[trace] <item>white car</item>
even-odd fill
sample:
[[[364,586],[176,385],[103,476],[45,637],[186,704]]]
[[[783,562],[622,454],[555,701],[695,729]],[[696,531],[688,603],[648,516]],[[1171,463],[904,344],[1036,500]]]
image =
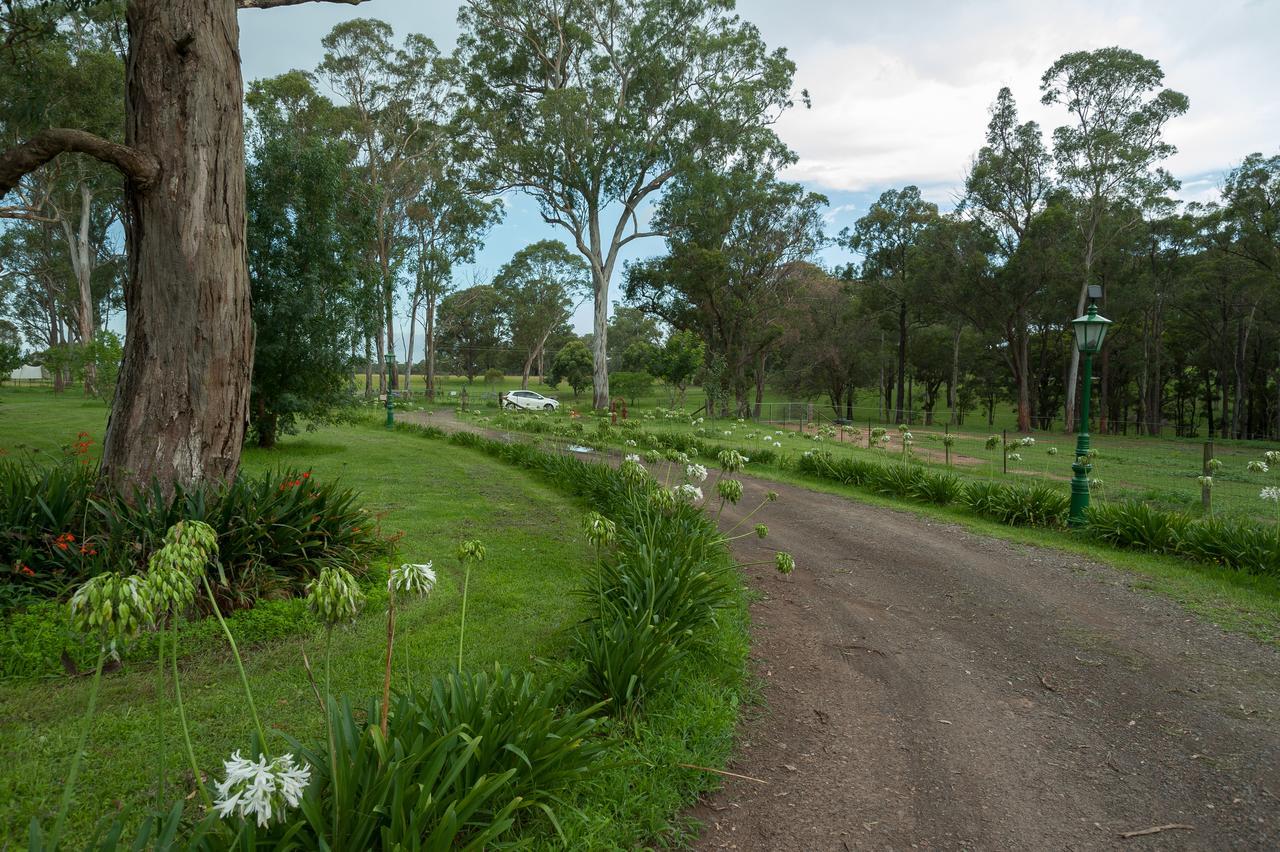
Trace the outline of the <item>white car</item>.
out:
[[[503,398],[503,407],[507,410],[516,410],[521,409],[530,410],[555,411],[560,404],[558,400],[544,396],[536,392],[528,390],[517,390],[506,393]]]

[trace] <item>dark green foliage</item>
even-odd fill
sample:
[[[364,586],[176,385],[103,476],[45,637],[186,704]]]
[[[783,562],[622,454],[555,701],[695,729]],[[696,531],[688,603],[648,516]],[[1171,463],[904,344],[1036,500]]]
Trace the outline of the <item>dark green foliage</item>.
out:
[[[1011,526],[1028,525],[1060,527],[1064,526],[1069,506],[1069,495],[1062,489],[1040,484],[1024,485],[999,484],[995,489],[988,488],[986,483],[973,483],[966,489],[965,502],[976,512]]]
[[[610,389],[613,397],[625,399],[632,406],[636,405],[639,398],[648,394],[652,387],[654,379],[648,372],[640,370],[632,372],[615,372],[610,377]]]
[[[1280,530],[1245,519],[1232,519],[1213,517],[1197,519],[1182,513],[1159,510],[1137,500],[1093,505],[1087,510],[1088,530],[1091,535],[1114,546],[1175,555],[1253,574],[1275,576],[1280,575]]]
[[[240,477],[230,484],[204,483],[188,488],[178,486],[169,498],[157,486],[122,494],[100,483],[93,467],[71,463],[50,466],[0,460],[0,567],[0,605],[9,608],[33,599],[62,596],[89,576],[111,569],[127,574],[140,570],[169,527],[181,519],[206,521],[218,531],[219,563],[210,568],[209,578],[224,610],[250,607],[262,596],[294,596],[326,565],[339,564],[361,575],[373,560],[390,554],[390,543],[380,535],[376,519],[357,505],[357,493],[334,482],[318,484],[309,473],[285,469],[255,478]]]
[[[964,492],[964,484],[956,475],[948,473],[924,472],[913,485],[911,496],[922,501],[943,506],[952,504],[960,500]]]
[[[332,132],[340,119],[334,105],[316,92],[303,72],[294,71],[275,78],[253,82],[248,93],[250,162],[246,170],[247,239],[255,337],[250,414],[252,432],[260,446],[274,446],[279,434],[296,432],[299,419],[322,420],[354,401],[349,360],[352,315],[358,315],[362,280],[373,280],[366,250],[372,233],[372,216],[367,207],[353,202],[358,175],[349,167],[352,153],[347,142]]]
[[[584,592],[594,613],[574,634],[574,648],[583,665],[575,690],[588,701],[610,701],[615,713],[634,713],[645,696],[664,687],[681,659],[701,645],[715,627],[718,613],[740,605],[741,584],[713,521],[693,505],[680,504],[668,509],[657,509],[648,498],[650,485],[630,485],[611,467],[543,451],[528,444],[509,444],[460,431],[449,438],[452,443],[481,450],[546,477],[568,493],[579,496],[617,523],[619,539],[615,553],[600,564],[597,577]]]
[[[1146,550],[1152,552],[1173,552],[1191,520],[1188,516],[1159,510],[1144,502],[1136,501],[1102,502],[1091,505],[1087,511],[1088,531],[1094,537],[1114,546]]]
[[[646,697],[662,687],[685,652],[679,633],[673,626],[660,623],[650,612],[624,609],[615,602],[608,600],[600,617],[574,634],[574,651],[583,664],[583,670],[575,686],[576,693],[589,702],[609,702],[611,711],[623,716],[631,714]]]
[[[592,382],[593,360],[591,353],[580,339],[575,339],[568,342],[557,354],[552,364],[547,377],[549,384],[553,387],[562,381],[566,382],[572,390],[576,399],[583,388],[587,387]]]
[[[463,768],[459,777],[464,787],[475,786],[486,776],[503,776],[512,771],[502,798],[519,797],[518,809],[537,807],[550,814],[547,802],[556,800],[558,792],[591,777],[593,765],[605,754],[608,742],[595,735],[598,705],[571,712],[561,712],[565,691],[557,682],[538,687],[530,673],[519,674],[496,664],[492,673],[454,673],[435,679],[427,691],[412,696],[414,703],[423,710],[420,723],[428,733],[460,730],[477,743],[472,758]]]
[[[331,757],[324,741],[311,746],[293,741],[295,751],[316,769],[300,807],[302,819],[256,831],[252,823],[244,823],[243,831],[260,842],[270,838],[272,849],[287,836],[300,849],[383,849],[410,848],[423,850],[484,849],[511,826],[520,802],[509,785],[518,771],[514,767],[494,774],[473,773],[483,743],[468,733],[465,723],[441,731],[428,708],[406,695],[394,699],[387,738],[378,730],[378,705],[371,702],[365,713],[357,714],[348,702],[330,702],[330,717],[336,754]],[[338,767],[337,784],[331,768]]]

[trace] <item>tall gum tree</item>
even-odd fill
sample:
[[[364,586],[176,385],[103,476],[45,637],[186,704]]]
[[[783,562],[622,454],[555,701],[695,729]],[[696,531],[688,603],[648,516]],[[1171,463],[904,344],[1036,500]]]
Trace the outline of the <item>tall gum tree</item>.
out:
[[[0,153],[0,197],[10,192],[23,176],[66,152],[85,153],[113,166],[124,175],[126,249],[129,257],[125,296],[127,314],[124,358],[103,445],[102,475],[117,483],[158,481],[165,489],[203,479],[231,479],[237,471],[246,428],[253,346],[246,247],[245,173],[238,9],[300,5],[301,0],[131,0],[126,12],[128,38],[124,144],[76,128],[49,128]],[[339,0],[353,6],[361,0]]]
[[[1166,193],[1178,187],[1178,182],[1157,164],[1177,152],[1162,136],[1166,123],[1187,111],[1190,102],[1184,94],[1162,87],[1164,75],[1159,63],[1117,46],[1065,54],[1046,71],[1041,80],[1042,104],[1065,106],[1074,122],[1054,129],[1054,155],[1060,182],[1081,201],[1080,231],[1083,248],[1083,273],[1077,301],[1077,316],[1085,311],[1088,284],[1093,283],[1094,263],[1103,245],[1117,233],[1141,224],[1143,212],[1162,201]],[[1074,430],[1079,353],[1073,346],[1067,375],[1065,417],[1067,431]],[[1126,220],[1108,219],[1108,212],[1118,205],[1127,205],[1138,213]]]
[[[1009,345],[1009,359],[1017,389],[1017,429],[1024,434],[1031,430],[1031,404],[1029,387],[1028,306],[1040,290],[1036,279],[1020,274],[1012,264],[1035,216],[1041,211],[1052,188],[1052,159],[1044,144],[1039,126],[1034,122],[1019,123],[1016,104],[1009,88],[1001,88],[993,105],[984,146],[979,151],[966,177],[962,210],[993,236],[1003,273],[978,279],[993,286],[982,300],[982,313],[974,321],[981,326],[993,307],[1001,315],[1002,333]]]
[[[526,191],[538,201],[544,221],[565,228],[591,268],[593,287],[593,405],[599,409],[609,405],[607,322],[610,286],[621,250],[630,242],[662,233],[641,224],[643,202],[675,176],[690,155],[720,163],[745,150],[784,150],[768,126],[788,105],[794,67],[783,50],[767,51],[757,29],[732,14],[732,0],[469,0],[460,12],[459,50],[473,127],[499,189]]]

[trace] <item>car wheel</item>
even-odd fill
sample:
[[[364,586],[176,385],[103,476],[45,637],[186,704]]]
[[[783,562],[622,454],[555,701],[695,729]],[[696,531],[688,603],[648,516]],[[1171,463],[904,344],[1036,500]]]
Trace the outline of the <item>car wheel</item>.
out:
[[[510,411],[514,411],[518,409],[518,405],[513,402],[507,402],[504,406],[506,410]]]
[[[548,402],[544,407],[544,411],[554,411],[555,405]]]

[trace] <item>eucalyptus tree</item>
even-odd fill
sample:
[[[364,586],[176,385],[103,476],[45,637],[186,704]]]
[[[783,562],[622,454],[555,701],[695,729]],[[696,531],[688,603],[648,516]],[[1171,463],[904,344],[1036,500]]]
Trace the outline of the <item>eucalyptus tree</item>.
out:
[[[364,178],[364,192],[374,213],[375,229],[370,249],[380,271],[379,287],[383,308],[383,334],[377,341],[378,360],[395,351],[395,305],[400,269],[411,246],[410,205],[425,189],[434,163],[446,157],[455,132],[451,126],[453,73],[433,42],[421,34],[409,34],[397,48],[391,26],[381,20],[361,18],[345,21],[335,26],[321,41],[326,53],[317,71],[336,92],[348,112],[350,133],[362,155],[358,163]],[[392,390],[398,385],[395,372],[387,377]]]
[[[19,61],[0,63],[0,136],[14,142],[50,123],[79,126],[118,142],[123,136],[123,62],[112,41],[112,17],[79,12],[44,38],[25,43]],[[91,157],[73,156],[58,159],[47,167],[22,178],[12,192],[17,204],[0,205],[0,219],[21,220],[29,227],[51,228],[64,242],[73,275],[67,281],[75,316],[69,330],[79,346],[90,346],[98,325],[95,308],[106,295],[94,287],[98,262],[110,263],[116,251],[109,234],[119,215],[120,190],[117,173]],[[95,393],[96,369],[92,359],[84,359],[84,393]]]
[[[1028,305],[1042,287],[1039,278],[1021,275],[1010,265],[1035,216],[1042,210],[1053,187],[1051,158],[1036,122],[1019,123],[1016,103],[1009,88],[1001,88],[991,109],[985,144],[979,151],[967,175],[960,210],[972,218],[991,234],[1002,273],[979,278],[976,283],[993,285],[981,295],[976,318],[980,322],[995,314],[1000,317],[1002,335],[1009,344],[1009,359],[1017,389],[1017,429],[1023,433],[1031,429],[1031,401],[1028,362]]]
[[[541,240],[520,250],[500,269],[492,284],[504,302],[512,347],[523,352],[521,389],[527,388],[531,367],[542,351],[551,333],[569,319],[573,311],[591,292],[590,271],[585,261],[558,240]]]
[[[910,328],[919,320],[926,301],[928,282],[913,275],[909,259],[923,232],[940,218],[937,205],[924,200],[916,186],[907,186],[900,190],[886,190],[852,228],[841,233],[839,242],[862,257],[858,275],[869,292],[868,301],[878,301],[894,316],[897,334],[895,423],[904,422],[908,342]]]
[[[1179,185],[1159,164],[1177,151],[1163,136],[1164,125],[1187,111],[1190,102],[1184,94],[1162,86],[1164,75],[1158,62],[1117,46],[1064,54],[1041,77],[1042,104],[1064,106],[1072,120],[1054,130],[1054,157],[1060,182],[1079,198],[1082,208],[1079,221],[1082,249],[1082,273],[1075,313],[1084,312],[1088,285],[1093,282],[1094,261],[1102,245],[1118,233],[1140,225],[1143,215]],[[1065,416],[1068,431],[1073,429],[1079,353],[1073,348],[1068,368]],[[1126,219],[1108,218],[1108,212],[1122,204],[1136,212]]]
[[[568,230],[574,246],[590,264],[593,282],[594,407],[608,406],[608,315],[610,287],[621,249],[634,241],[661,234],[661,228],[641,225],[644,202],[676,176],[690,157],[721,164],[745,151],[788,155],[768,125],[789,102],[794,67],[782,50],[768,51],[755,27],[730,14],[732,3],[718,0],[470,0],[461,8],[459,49],[471,119],[498,188],[528,192],[538,202],[544,221]]]
[[[0,198],[10,193],[23,177],[63,154],[83,153],[108,163],[124,176],[125,233],[130,268],[125,288],[127,319],[123,363],[103,446],[102,472],[110,481],[157,481],[165,489],[204,478],[229,479],[236,474],[247,419],[253,343],[245,238],[243,115],[237,10],[297,5],[304,0],[132,0],[125,5],[128,28],[123,144],[82,129],[49,127],[24,136],[24,140],[0,153]],[[11,5],[41,6],[37,0],[13,0]]]
[[[804,266],[825,242],[822,227],[826,199],[795,184],[778,181],[769,173],[744,162],[726,171],[699,170],[682,174],[659,204],[655,222],[668,236],[669,255],[627,266],[626,299],[677,328],[698,331],[712,356],[722,359],[740,417],[750,413],[749,393],[754,383],[756,408],[761,404],[768,356],[780,345],[785,330],[781,320],[796,291]]]
[[[493,285],[476,285],[453,293],[443,299],[440,306],[439,347],[450,355],[462,374],[471,382],[483,370],[494,365],[499,351],[506,349],[507,331],[504,299]]]
[[[799,397],[826,396],[836,417],[853,420],[857,389],[870,383],[875,364],[870,354],[873,341],[877,336],[849,282],[837,279],[812,266],[801,281],[800,290],[785,319],[786,335],[778,378],[782,387]]]
[[[434,399],[436,352],[436,311],[439,300],[447,293],[455,266],[473,260],[490,228],[502,218],[503,208],[496,200],[489,198],[475,171],[475,153],[469,146],[455,138],[443,154],[425,163],[424,184],[407,209],[413,240],[412,253],[416,259],[414,303],[423,307],[423,327],[426,393]],[[414,347],[412,310],[407,363],[411,375]]]

